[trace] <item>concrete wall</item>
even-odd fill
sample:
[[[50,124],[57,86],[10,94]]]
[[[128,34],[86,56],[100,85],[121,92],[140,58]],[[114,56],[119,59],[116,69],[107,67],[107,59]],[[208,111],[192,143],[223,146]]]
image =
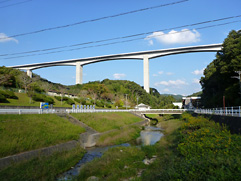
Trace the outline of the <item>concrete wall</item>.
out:
[[[5,157],[4,158],[0,158],[0,169],[2,169],[9,166],[14,163],[17,163],[21,161],[28,160],[35,158],[39,156],[47,156],[53,154],[54,152],[61,151],[65,151],[70,150],[74,148],[79,144],[81,144],[77,141],[69,141],[69,142],[56,145],[48,147],[35,150],[29,151],[22,153]]]

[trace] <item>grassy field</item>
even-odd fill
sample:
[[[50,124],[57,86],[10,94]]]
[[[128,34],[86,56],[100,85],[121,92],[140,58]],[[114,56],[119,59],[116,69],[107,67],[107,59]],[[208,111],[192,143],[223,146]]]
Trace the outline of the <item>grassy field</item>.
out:
[[[43,115],[0,115],[0,157],[2,157],[18,153],[35,149],[69,141],[70,140],[76,140],[79,138],[79,134],[85,131],[84,128],[71,124],[67,119],[61,118],[54,114],[50,114],[46,115],[42,114]]]
[[[56,177],[61,173],[67,170],[71,167],[75,165],[83,156],[85,152],[82,148],[78,146],[75,149],[68,151],[54,153],[53,155],[45,157],[45,156],[40,157],[33,159],[29,161],[24,161],[20,163],[11,166],[5,169],[1,170],[0,171],[0,180],[3,181],[14,181],[47,180],[56,180]]]
[[[18,106],[35,106],[39,107],[40,106],[40,102],[37,102],[32,100],[30,104],[30,98],[26,95],[28,94],[22,93],[15,93],[15,95],[19,98],[17,99],[6,99],[10,102],[8,103],[0,103],[0,105]],[[59,101],[53,97],[52,98],[54,99],[55,103],[53,106],[56,107],[72,107],[72,106],[63,101],[61,105],[61,101]]]
[[[143,121],[143,119],[129,113],[82,113],[80,114],[76,113],[70,114],[82,122],[86,124],[94,129],[99,132],[103,132],[114,129],[119,129],[124,126],[137,122]]]
[[[121,129],[114,130],[108,133],[106,133],[100,136],[96,145],[99,146],[115,145],[119,145],[120,144],[129,142],[133,140],[134,140],[140,136],[140,131],[141,131],[140,127],[135,125],[130,125],[132,126],[128,126]]]

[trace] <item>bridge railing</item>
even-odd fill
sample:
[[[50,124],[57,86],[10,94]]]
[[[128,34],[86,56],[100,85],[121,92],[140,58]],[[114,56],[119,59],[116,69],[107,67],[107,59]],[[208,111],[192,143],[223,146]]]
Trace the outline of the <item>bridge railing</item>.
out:
[[[149,109],[145,110],[129,109],[67,109],[66,112],[69,113],[86,113],[109,112],[135,112],[143,114],[150,114],[154,113],[163,114],[181,114],[186,111],[188,110],[184,109]]]
[[[194,112],[200,114],[212,114],[216,115],[229,116],[241,117],[241,106],[235,106],[237,107],[232,107],[220,108],[204,109],[195,109]]]
[[[56,113],[56,110],[54,109],[0,109],[0,114],[48,114],[52,113],[50,114]]]

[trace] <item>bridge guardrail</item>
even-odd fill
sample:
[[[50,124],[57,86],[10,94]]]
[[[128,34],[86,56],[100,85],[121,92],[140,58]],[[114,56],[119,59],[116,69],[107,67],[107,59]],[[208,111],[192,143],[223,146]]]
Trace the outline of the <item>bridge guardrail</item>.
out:
[[[237,107],[232,107],[220,108],[204,109],[195,109],[194,112],[200,114],[212,114],[216,115],[229,116],[241,117],[241,106],[235,106]]]
[[[92,113],[96,112],[94,113],[101,112],[136,112],[146,114],[144,113],[149,114],[147,113],[151,114],[153,113],[164,114],[181,114],[186,111],[188,110],[184,109],[150,109],[144,110],[130,109],[124,110],[126,109],[67,109],[66,112],[69,113]]]
[[[144,114],[181,114],[187,110],[185,109],[150,109],[146,110],[128,109],[64,109],[60,111],[62,112],[69,113],[89,113],[108,112],[134,112]],[[0,114],[49,114],[58,113],[59,111],[60,110],[50,109],[0,109]]]
[[[56,113],[55,109],[0,109],[0,114],[51,114]]]

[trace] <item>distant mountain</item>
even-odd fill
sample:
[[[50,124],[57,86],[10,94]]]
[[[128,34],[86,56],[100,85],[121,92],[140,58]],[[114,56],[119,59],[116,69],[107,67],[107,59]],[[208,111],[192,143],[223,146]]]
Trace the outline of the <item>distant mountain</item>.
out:
[[[189,97],[201,97],[202,93],[202,91],[200,91],[195,93],[194,93],[188,96]]]
[[[179,95],[169,94],[162,94],[160,95],[167,96],[171,96],[176,100],[174,101],[178,102],[182,101],[182,97],[185,97],[183,95]]]

